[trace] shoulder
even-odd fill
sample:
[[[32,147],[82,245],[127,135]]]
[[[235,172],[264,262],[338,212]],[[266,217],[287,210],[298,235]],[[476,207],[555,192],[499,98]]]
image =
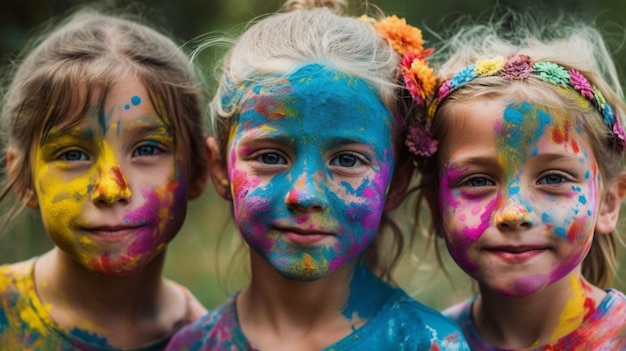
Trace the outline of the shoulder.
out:
[[[401,312],[421,321],[425,326],[439,329],[443,328],[446,329],[457,330],[459,329],[455,322],[440,312],[430,307],[425,305],[411,297],[402,291],[394,296],[395,301],[391,301],[392,309],[397,309],[403,311]]]
[[[469,350],[459,327],[451,320],[438,311],[421,303],[408,295],[403,290],[399,289],[388,300],[382,308],[378,315],[367,324],[388,335],[395,335],[398,344],[401,340],[412,340],[415,345],[423,346],[428,345],[428,349],[455,350]]]
[[[609,350],[626,350],[626,296],[622,293],[614,289],[609,289],[606,296],[601,302],[593,313],[582,323],[578,329],[558,340],[557,345],[552,345],[554,349]]]
[[[476,297],[473,297],[453,305],[445,309],[442,313],[449,318],[455,321],[456,323],[461,324],[466,321],[471,320],[471,308],[474,301]]]
[[[206,314],[207,310],[192,292],[188,288],[177,282],[169,279],[167,281],[168,284],[172,284],[177,290],[181,291],[184,296],[185,301],[187,321],[191,322],[200,318]]]
[[[29,260],[17,263],[0,265],[0,295],[7,297],[7,296],[26,293],[26,292],[32,284],[32,274],[35,259],[29,259]]]
[[[178,351],[187,350],[220,350],[224,349],[222,346],[233,338],[234,331],[239,329],[236,313],[235,300],[235,295],[232,295],[221,305],[205,314],[190,324],[180,329],[173,337],[166,350]]]

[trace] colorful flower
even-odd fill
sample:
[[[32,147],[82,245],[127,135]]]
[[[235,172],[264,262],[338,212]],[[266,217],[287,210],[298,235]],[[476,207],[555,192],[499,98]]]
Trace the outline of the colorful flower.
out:
[[[528,55],[512,55],[507,58],[507,61],[504,66],[500,74],[502,78],[509,80],[522,80],[528,78],[531,74],[533,70],[532,61]]]
[[[622,150],[626,149],[626,133],[621,125],[620,119],[618,115],[615,115],[614,118],[615,123],[613,125],[612,131],[615,136],[617,144],[617,145],[621,151]]]
[[[605,124],[609,126],[613,126],[615,122],[615,116],[613,110],[609,104],[606,104],[604,109],[602,112],[604,119]]]
[[[557,85],[564,87],[568,86],[570,77],[568,71],[560,65],[551,62],[547,62],[536,62],[534,66],[535,71],[539,77],[543,80],[551,83]]]
[[[570,83],[580,94],[589,99],[593,101],[594,95],[593,88],[587,78],[578,71],[574,69],[569,70],[570,79]]]
[[[434,93],[436,82],[436,78],[433,69],[429,67],[427,62],[421,58],[425,54],[423,53],[419,54],[409,51],[401,61],[401,72],[403,76],[407,90],[408,90],[419,107],[424,107],[426,100],[430,98]]]
[[[406,20],[393,15],[385,18],[382,20],[374,24],[375,30],[387,38],[395,50],[400,56],[404,56],[407,51],[419,52],[423,50],[423,45],[424,43],[421,30],[406,23]]]
[[[437,99],[440,101],[444,99],[450,92],[454,90],[451,80],[446,80],[446,81],[442,83],[438,90]]]
[[[462,85],[466,83],[471,81],[477,77],[477,75],[475,71],[475,65],[472,65],[467,67],[458,73],[450,80],[452,89],[456,89]]]
[[[604,96],[597,86],[593,85],[592,86],[594,94],[594,101],[599,109],[604,110],[606,105],[606,100]]]
[[[506,60],[502,57],[497,57],[492,59],[482,60],[477,61],[474,71],[479,76],[491,76],[496,74],[502,70],[506,62]]]
[[[409,129],[405,143],[408,148],[410,152],[417,156],[429,157],[433,155],[437,150],[437,146],[438,142],[434,139],[431,131],[421,124],[416,124],[409,127]]]

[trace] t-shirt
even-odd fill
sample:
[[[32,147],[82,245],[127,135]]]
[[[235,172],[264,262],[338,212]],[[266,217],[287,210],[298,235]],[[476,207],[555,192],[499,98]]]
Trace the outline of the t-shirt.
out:
[[[48,312],[50,307],[43,304],[39,299],[35,289],[33,273],[35,258],[26,261],[13,264],[0,266],[0,351],[92,351],[121,350],[107,345],[106,339],[84,329],[76,328],[69,330],[65,329],[53,321]],[[170,338],[171,334],[160,339],[137,348],[125,348],[124,350],[149,351],[163,350]]]
[[[378,298],[371,293],[383,294],[380,306],[366,323],[341,340],[323,349],[329,351],[357,350],[361,351],[408,350],[448,350],[452,351],[469,350],[458,326],[439,312],[424,305],[410,297],[402,289],[390,287],[372,274],[369,279],[375,279],[374,284],[383,286],[383,289],[363,289],[375,304]],[[236,294],[233,294],[220,306],[193,323],[180,330],[174,337],[166,350],[173,351],[189,351],[208,350],[217,351],[258,350],[246,339],[238,320],[236,310]]]
[[[606,296],[601,302],[595,311],[590,314],[583,322],[579,328],[564,336],[552,344],[531,348],[519,349],[517,350],[556,351],[621,351],[626,350],[626,296],[617,290],[609,289]],[[508,350],[491,346],[481,339],[473,323],[472,306],[477,296],[445,309],[444,314],[450,317],[460,325],[467,340],[472,350],[485,351],[503,351]]]

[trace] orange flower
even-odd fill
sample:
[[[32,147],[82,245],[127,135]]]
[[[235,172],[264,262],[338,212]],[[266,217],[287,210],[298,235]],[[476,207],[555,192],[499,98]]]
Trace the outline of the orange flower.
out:
[[[437,82],[433,69],[429,67],[427,62],[423,59],[422,55],[409,51],[401,61],[402,73],[405,83],[407,89],[411,94],[418,105],[423,107],[429,99],[433,96]],[[429,55],[432,51],[428,51]]]
[[[392,15],[383,19],[374,25],[375,30],[387,38],[393,47],[400,56],[402,56],[408,51],[419,52],[423,50],[423,45],[424,43],[421,30],[406,23],[405,18],[399,18],[395,15]]]

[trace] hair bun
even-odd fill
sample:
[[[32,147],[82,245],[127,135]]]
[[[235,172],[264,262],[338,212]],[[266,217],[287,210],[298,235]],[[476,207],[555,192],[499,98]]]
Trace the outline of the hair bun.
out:
[[[347,6],[347,0],[287,0],[282,7],[282,10],[287,12],[297,10],[304,9],[323,8],[327,8],[331,10],[336,13],[343,13]]]

